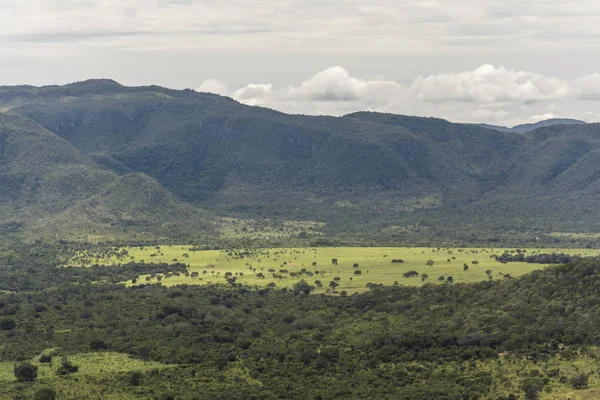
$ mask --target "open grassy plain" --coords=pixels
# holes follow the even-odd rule
[[[547,265],[521,262],[499,263],[492,256],[521,251],[527,255],[546,253],[563,253],[582,256],[598,256],[600,251],[591,249],[546,249],[466,248],[411,248],[407,247],[387,248],[380,247],[374,248],[355,247],[343,248],[284,248],[193,251],[189,246],[149,246],[114,249],[104,254],[80,254],[71,261],[76,265],[117,264],[129,262],[159,262],[164,263],[181,262],[189,265],[189,274],[142,276],[135,283],[129,280],[128,284],[155,283],[171,286],[182,284],[205,284],[226,283],[226,278],[234,278],[239,283],[262,286],[274,284],[280,287],[291,287],[302,279],[314,286],[323,285],[315,290],[316,294],[330,291],[329,284],[333,281],[339,285],[334,289],[338,292],[345,291],[349,294],[367,290],[367,283],[392,285],[396,282],[401,285],[421,285],[427,283],[445,283],[451,276],[454,283],[470,282],[519,276]],[[408,278],[404,275],[413,270],[419,274]]]
[[[41,364],[36,356],[29,361],[38,368],[37,372],[38,376],[34,384],[23,385],[16,382],[13,370],[17,362],[0,362],[0,388],[5,388],[0,393],[0,399],[27,398],[33,398],[33,393],[44,387],[51,387],[57,392],[58,398],[73,399],[79,398],[94,399],[121,399],[125,398],[144,399],[157,393],[151,389],[131,386],[126,384],[129,372],[138,371],[147,377],[169,368],[177,368],[173,365],[166,365],[151,361],[145,362],[138,359],[134,359],[124,354],[113,352],[96,352],[92,353],[82,353],[69,356],[68,360],[79,368],[77,372],[67,375],[58,375],[57,371],[61,364],[61,356],[53,357],[53,362],[49,364]],[[53,355],[54,349],[48,349],[44,354]]]

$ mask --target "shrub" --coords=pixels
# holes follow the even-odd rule
[[[55,372],[59,375],[65,375],[77,372],[79,367],[73,364],[72,363],[67,357],[63,357],[61,360],[61,367]]]
[[[128,379],[130,387],[131,386],[139,386],[141,382],[141,380],[143,376],[142,372],[138,371],[131,371],[129,374],[129,379]]]
[[[573,388],[577,390],[584,389],[588,388],[588,375],[584,373],[581,373],[574,376],[570,379],[570,383]]]
[[[52,357],[48,355],[43,355],[39,358],[39,362],[43,364],[50,363],[52,362]]]
[[[37,373],[38,367],[33,365],[28,362],[26,362],[14,367],[14,374],[18,382],[33,382],[37,377]]]
[[[36,392],[34,396],[34,400],[53,400],[57,398],[57,394],[55,390],[51,388],[42,388]]]
[[[16,326],[16,324],[14,320],[10,318],[5,318],[0,321],[0,329],[8,331],[9,330],[13,330]]]

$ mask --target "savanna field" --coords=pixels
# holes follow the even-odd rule
[[[66,264],[88,266],[95,264],[116,265],[128,263],[182,263],[189,266],[187,274],[178,272],[172,274],[167,271],[163,274],[141,275],[134,281],[127,281],[128,285],[159,283],[166,286],[185,284],[227,284],[227,279],[235,278],[235,282],[245,285],[291,287],[302,279],[315,287],[314,293],[356,293],[368,290],[367,284],[419,286],[428,283],[449,283],[463,283],[514,278],[546,266],[540,263],[514,262],[503,263],[495,259],[503,254],[532,256],[539,254],[567,254],[572,256],[587,257],[600,255],[600,250],[590,249],[552,249],[530,248],[517,249],[495,248],[455,248],[385,247],[297,248],[235,249],[229,250],[201,250],[196,247],[172,245],[114,248],[101,252],[79,252]],[[333,280],[338,286],[328,286]]]

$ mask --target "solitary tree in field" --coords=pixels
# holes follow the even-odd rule
[[[463,266],[463,270],[466,271],[469,269],[468,263],[467,265],[466,262]]]
[[[447,282],[452,283],[453,283],[453,278],[452,276],[448,276],[447,278]]]
[[[429,260],[426,262],[426,266],[432,266],[434,265],[434,261],[433,260]]]
[[[338,263],[338,259],[336,258],[332,258],[332,264],[337,265]],[[312,264],[316,265],[315,263]]]
[[[422,274],[421,277],[422,281],[426,281],[424,280],[428,279],[428,274]]]
[[[489,276],[491,276],[492,272],[492,270],[489,270],[489,269],[484,272]]]

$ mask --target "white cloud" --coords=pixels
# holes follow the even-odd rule
[[[488,64],[471,71],[447,73],[429,76],[425,78],[419,77],[410,88],[411,95],[425,102],[441,102],[454,101],[467,103],[492,104],[528,103],[561,98],[568,92],[568,85],[560,80],[529,72],[509,70],[503,66],[497,67]]]
[[[533,123],[545,120],[557,118],[561,118],[561,117],[553,113],[546,113],[544,114],[538,115],[534,115],[528,118],[528,121]]]
[[[231,93],[232,98],[249,105],[259,105],[291,113],[340,115],[361,110],[365,110],[440,117],[459,122],[487,122],[509,124],[516,124],[525,121],[534,122],[558,116],[557,108],[556,101],[569,101],[576,93],[581,98],[600,99],[600,74],[591,75],[569,82],[527,71],[517,71],[501,66],[497,67],[486,64],[472,70],[432,75],[427,77],[417,77],[408,88],[395,81],[378,78],[362,78],[353,76],[349,71],[339,66],[326,68],[298,85],[276,87],[272,84],[250,84]],[[571,117],[589,120],[598,120],[595,115],[570,112]],[[583,93],[581,87],[585,87],[587,91]]]
[[[368,102],[385,102],[397,95],[402,91],[402,86],[393,81],[373,80],[359,79],[352,77],[348,71],[340,66],[328,68],[318,73],[297,87],[290,87],[285,90],[285,97],[295,100],[306,101],[355,101],[362,100]]]
[[[225,95],[229,93],[228,92],[227,86],[223,84],[219,81],[215,79],[208,79],[201,83],[197,90],[199,92],[204,92],[213,93],[221,95]]]
[[[374,79],[361,79],[351,76],[349,72],[341,67],[337,66],[328,68],[314,75],[297,86],[289,86],[281,88],[274,88],[272,84],[250,84],[233,92],[232,97],[239,101],[249,105],[261,105],[288,112],[316,114],[339,114],[358,110],[373,109],[378,109],[400,99],[403,94],[403,87],[397,82]]]
[[[239,101],[249,105],[266,105],[273,96],[273,88],[272,84],[257,84],[251,83],[245,87],[241,88],[237,90],[233,93],[233,98]]]

